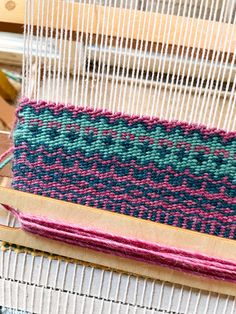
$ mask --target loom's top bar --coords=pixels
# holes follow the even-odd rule
[[[73,3],[69,3],[69,14],[68,19],[70,22],[72,15],[77,16],[83,14],[85,20],[74,18],[72,22],[72,30],[75,31],[78,29],[80,32],[84,29],[82,24],[86,25],[89,20],[87,32],[91,34],[102,34],[114,37],[121,37],[121,29],[123,29],[123,34],[124,38],[132,38],[135,40],[143,40],[142,33],[151,42],[167,45],[173,45],[193,47],[200,49],[212,50],[225,51],[224,42],[227,32],[234,34],[234,40],[226,45],[227,52],[234,53],[236,46],[236,26],[232,24],[173,15],[157,14],[153,12],[145,12],[131,9],[115,8],[116,7],[108,8],[102,5]],[[24,24],[24,15],[26,0],[17,0],[13,1],[0,1],[0,22],[16,23],[20,24]],[[57,14],[62,21],[62,0],[56,0],[54,6],[54,10],[52,10],[52,0],[49,6],[49,16],[52,16],[54,27],[56,27]],[[37,25],[37,11],[41,4],[36,0],[34,2],[34,16],[33,25]],[[40,26],[46,26],[46,13],[40,22]],[[212,40],[207,39],[208,29],[212,29]],[[128,24],[131,19],[134,32],[131,32]],[[137,26],[141,24],[144,29],[140,33]],[[166,25],[170,31],[167,37],[165,35]],[[185,29],[184,25],[191,27],[191,32]],[[106,28],[103,27],[103,20],[106,19]],[[188,33],[183,37],[183,30]],[[14,5],[9,5],[9,2],[14,3]],[[124,25],[124,28],[119,27],[119,25]],[[79,24],[77,28],[77,19]],[[90,19],[93,15],[93,20]],[[146,21],[150,21],[148,24]]]

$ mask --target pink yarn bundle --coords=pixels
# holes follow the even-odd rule
[[[94,250],[151,264],[167,267],[184,272],[215,279],[228,281],[236,283],[236,262],[212,257],[206,255],[166,246],[154,243],[107,233],[100,231],[71,224],[67,224],[58,221],[50,220],[44,217],[30,215],[22,213],[7,206],[4,207],[11,211],[19,220],[23,229],[29,232],[52,239],[86,248],[89,248]]]

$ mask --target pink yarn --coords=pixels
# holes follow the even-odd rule
[[[224,280],[236,283],[236,262],[212,257],[206,255],[166,246],[150,242],[125,237],[103,232],[99,230],[92,229],[48,219],[44,217],[29,215],[13,209],[5,205],[5,208],[11,211],[14,215],[18,217],[22,227],[25,231],[63,242],[115,255],[143,262],[162,266],[185,272],[218,280]]]
[[[0,161],[1,163],[4,159],[5,158],[13,152],[14,148],[12,147],[9,148],[9,149],[4,152],[4,153],[0,155]]]

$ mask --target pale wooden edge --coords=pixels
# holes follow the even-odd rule
[[[161,43],[167,45],[176,45],[194,47],[197,49],[218,50],[222,52],[227,52],[234,53],[236,46],[236,25],[184,17],[172,15],[156,14],[152,12],[148,12],[136,11],[132,9],[109,8],[99,5],[75,3],[75,7],[74,12],[75,16],[80,12],[81,15],[84,11],[84,23],[86,30],[88,21],[88,32],[94,34],[101,34],[103,29],[104,35],[121,37],[121,30],[117,27],[124,24],[124,38],[132,38],[138,40],[143,40],[142,36],[155,43]],[[0,3],[0,22],[15,23],[23,24],[26,0],[15,0],[16,7],[10,11],[6,7],[7,0],[2,0]],[[49,9],[51,13],[54,27],[56,27],[58,7],[61,7],[61,0],[55,0],[54,11],[52,11],[52,2]],[[37,19],[38,1],[34,0],[34,19],[33,24],[37,26]],[[129,19],[134,20],[134,32],[128,27]],[[207,39],[207,29],[212,30],[212,40]],[[75,32],[77,29],[77,20],[73,19],[72,28]],[[79,31],[82,31],[82,23],[83,19],[79,19]],[[40,25],[46,26],[46,15]],[[231,44],[229,39],[231,33],[235,34]],[[59,8],[59,21],[62,21],[62,13]],[[139,27],[139,20],[144,31],[138,31]],[[71,20],[72,11],[69,10],[68,20]],[[103,18],[106,18],[106,28],[102,24]],[[113,16],[114,18],[114,27],[112,27]],[[120,25],[119,22],[120,11],[121,14]],[[225,38],[229,40],[225,45]],[[94,22],[91,21],[94,15]],[[189,24],[189,28],[184,27]]]
[[[210,279],[189,274],[163,267],[148,264],[125,258],[118,257],[88,249],[62,243],[58,241],[48,239],[35,235],[24,232],[20,229],[3,226],[0,226],[0,239],[4,241],[54,254],[64,256],[107,268],[126,273],[163,281],[177,284],[203,290],[229,295],[236,296],[236,284]]]
[[[200,253],[225,259],[236,260],[236,241],[209,235],[166,225],[132,217],[99,209],[40,196],[11,189],[11,188],[0,186],[0,203],[5,204],[18,209],[22,212],[31,214],[44,216],[48,218],[68,223],[77,224],[84,227],[94,228],[105,232],[123,236],[161,244]]]
[[[6,101],[0,96],[0,115],[1,119],[8,128],[11,129],[14,123],[15,115],[15,108]]]

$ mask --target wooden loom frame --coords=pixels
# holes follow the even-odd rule
[[[236,245],[235,241],[199,233],[148,221],[70,203],[17,191],[10,188],[10,171],[1,171],[0,176],[0,202],[27,212],[46,215],[50,218],[71,222],[73,216],[73,223],[78,222],[85,226],[90,226],[110,232],[168,245],[212,255],[216,257],[236,260]],[[215,292],[236,296],[236,284],[202,278],[161,267],[142,263],[127,259],[121,258],[66,244],[61,245],[58,241],[50,240],[24,232],[20,229],[0,226],[0,239],[6,241],[55,254],[63,255],[105,267],[144,276]],[[24,24],[24,13],[26,0],[17,0],[13,1],[3,0],[0,4],[0,22]],[[219,50],[223,52],[223,47],[217,40],[216,32],[219,25],[221,34],[225,34],[228,26],[235,35],[235,39],[227,48],[231,54],[236,48],[236,26],[216,22],[211,22],[213,29],[213,43],[208,41],[208,47],[204,45],[204,35],[196,48],[212,50],[216,45]],[[180,29],[181,22],[185,23],[185,17],[172,17],[170,22],[171,34],[168,42],[164,37],[159,38],[159,43],[166,45],[177,45],[181,36]],[[107,16],[107,10],[100,6],[75,4],[76,10],[83,10],[86,14],[86,20],[93,13]],[[155,29],[164,28],[165,23],[170,17],[166,15],[162,16],[158,15]],[[195,33],[200,28],[204,28],[208,22],[202,20],[198,21],[191,19]],[[126,20],[130,13],[134,19],[133,11],[113,8],[113,14],[122,10],[122,18]],[[154,13],[148,13],[151,20],[150,29],[145,29],[150,40],[152,32]],[[139,20],[144,21],[144,13],[139,11],[136,16],[136,30]],[[96,17],[95,23],[90,26],[89,32],[95,34]],[[182,42],[183,47],[189,42],[193,46],[192,38],[187,38],[186,42]],[[173,36],[175,27],[178,27],[177,36]],[[112,35],[119,36],[117,28]],[[9,142],[6,136],[2,136],[3,141]],[[138,40],[142,39],[137,36],[133,39]],[[73,31],[77,26],[73,24]],[[129,32],[125,36],[129,39]],[[157,41],[157,36],[152,40]],[[112,28],[108,27],[108,32]]]

